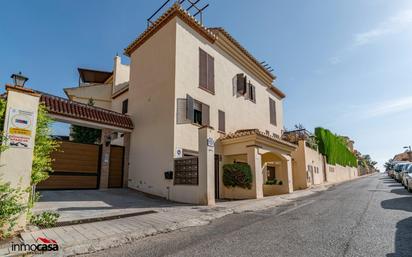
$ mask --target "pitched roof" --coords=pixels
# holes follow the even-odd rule
[[[215,35],[209,30],[200,23],[177,3],[176,3],[170,8],[153,23],[142,33],[126,48],[124,50],[124,54],[129,57],[134,51],[136,49],[140,46],[153,35],[165,25],[172,19],[177,16],[184,21],[195,30],[204,37],[208,40],[213,43],[215,40]]]
[[[225,30],[220,27],[207,28],[200,23],[177,3],[176,3],[170,8],[153,23],[130,44],[124,51],[125,55],[130,56],[139,47],[172,19],[177,16],[184,21],[191,27],[211,43],[215,43],[222,36],[228,39],[231,44],[237,49],[249,60],[256,66],[258,70],[267,76],[267,83],[270,83],[270,81],[276,79],[276,76],[266,68],[251,54],[233,37]],[[282,99],[286,95],[279,89],[273,85],[268,88]]]
[[[230,133],[227,134],[221,137],[220,136],[220,140],[226,140],[238,138],[252,135],[261,136],[272,141],[274,141],[281,144],[295,148],[296,148],[296,145],[288,142],[279,138],[269,135],[263,132],[258,129],[244,129],[242,130],[237,130],[236,132]]]
[[[276,76],[267,70],[258,60],[243,47],[240,43],[225,30],[221,27],[215,27],[213,28],[209,28],[209,30],[210,30],[217,35],[220,33],[221,33],[226,37],[241,51],[250,59],[257,65],[264,70],[264,72],[268,75],[273,79],[276,79]]]
[[[126,115],[112,111],[97,107],[88,105],[81,103],[73,101],[60,97],[47,94],[40,92],[36,92],[42,95],[41,96],[40,101],[44,104],[50,114],[61,115],[67,117],[92,122],[118,127],[126,129],[133,129],[133,123],[130,117]]]

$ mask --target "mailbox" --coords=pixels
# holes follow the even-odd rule
[[[173,179],[173,171],[167,171],[165,172],[164,173],[165,179],[168,179],[169,180]]]

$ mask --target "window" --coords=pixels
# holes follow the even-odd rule
[[[267,180],[272,180],[276,179],[276,171],[275,167],[271,166],[267,166]]]
[[[210,125],[209,118],[209,106],[203,103],[192,98],[191,96],[187,95],[186,104],[186,119],[190,121],[192,123],[202,125]]]
[[[122,103],[122,114],[126,114],[128,111],[128,99],[125,99]]]
[[[218,112],[218,131],[223,132],[225,132],[225,112],[224,112],[220,110]]]
[[[199,87],[208,91],[209,92],[214,93],[215,89],[214,88],[214,58],[201,49],[199,49]]]
[[[241,95],[245,95],[247,90],[247,77],[242,73],[236,75],[236,92]]]
[[[270,117],[270,123],[273,125],[277,126],[276,113],[276,103],[273,99],[269,98]]]
[[[255,86],[253,85],[249,82],[248,85],[248,99],[253,102],[256,103],[256,97],[255,90]]]

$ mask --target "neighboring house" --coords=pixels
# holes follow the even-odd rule
[[[79,76],[79,86],[77,87],[65,88],[64,91],[70,100],[87,104],[92,102],[94,106],[112,110],[124,114],[128,114],[128,95],[130,71],[129,65],[122,64],[119,56],[114,57],[114,63],[113,72],[100,71],[88,69],[78,68]],[[123,145],[122,134],[114,132],[112,136],[112,144],[119,145]]]
[[[276,185],[285,193],[293,191],[291,162],[290,155],[296,146],[280,139],[283,126],[283,100],[285,96],[273,83],[275,76],[264,67],[231,36],[223,28],[206,28],[175,4],[125,49],[125,54],[131,58],[130,69],[129,98],[134,100],[129,102],[129,113],[136,127],[131,134],[129,177],[128,186],[144,192],[161,196],[174,200],[191,203],[204,203],[205,188],[200,187],[202,169],[185,175],[176,174],[175,158],[194,156],[198,155],[198,131],[201,126],[210,126],[214,128],[212,137],[215,142],[215,181],[214,186],[215,198],[263,198],[263,186],[268,176],[282,180],[283,185]],[[246,162],[251,166],[253,175],[253,189],[227,188],[222,183],[222,164],[235,162]],[[165,179],[164,171],[175,171],[174,180]]]
[[[412,161],[412,152],[408,151],[405,151],[407,152],[400,153],[394,156],[393,159],[395,161]]]

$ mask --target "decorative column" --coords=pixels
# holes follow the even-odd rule
[[[128,181],[129,167],[129,163],[130,145],[130,141],[131,133],[124,133],[123,139],[124,145],[124,153],[123,174],[123,188],[127,188],[128,186]]]
[[[7,95],[7,104],[4,125],[4,131],[8,139],[5,143],[8,147],[4,152],[0,154],[0,179],[2,183],[10,183],[11,187],[25,190],[30,187],[31,181],[33,154],[37,121],[37,115],[40,95],[35,93],[31,89],[27,89],[22,87],[6,85]],[[14,228],[16,231],[22,229],[26,224],[26,212],[18,218],[16,227]],[[27,205],[29,193],[24,193],[22,197],[22,202]]]
[[[213,128],[209,126],[203,126],[199,128],[198,135],[198,145],[199,149],[198,164],[199,193],[199,203],[206,205],[215,205],[215,190],[214,167],[214,141],[212,135]]]
[[[102,129],[101,134],[101,157],[100,176],[99,189],[107,189],[108,187],[109,178],[110,158],[110,150],[111,138],[112,130],[108,129]]]
[[[293,185],[292,160],[291,156],[284,154],[281,155],[285,158],[284,162],[284,166],[287,172],[287,182],[286,180],[288,187],[288,193],[292,193],[293,191]]]
[[[252,188],[254,195],[255,199],[263,198],[263,178],[262,163],[261,156],[259,153],[259,148],[256,146],[250,146],[248,147],[247,148],[247,159],[248,163],[250,166],[253,178],[252,184]]]

